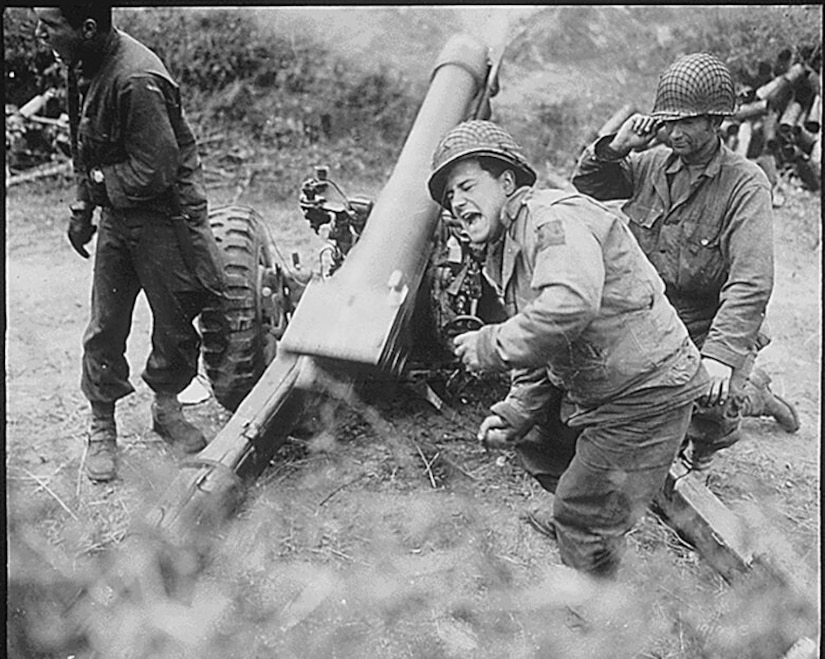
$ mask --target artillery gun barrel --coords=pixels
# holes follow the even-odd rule
[[[473,98],[483,90],[488,68],[487,48],[471,37],[459,35],[449,42],[438,59],[429,89],[389,180],[379,195],[363,232],[340,269],[330,279],[312,282],[303,294],[299,309],[288,326],[281,344],[289,351],[374,366],[398,374],[405,364],[406,350],[401,334],[414,306],[416,294],[429,257],[429,246],[440,212],[439,206],[430,198],[426,184],[434,150],[444,135],[468,116]],[[331,319],[335,321],[336,331],[328,331]]]
[[[313,367],[308,358],[283,351],[278,353],[252,391],[244,400],[228,422],[208,445],[190,461],[181,465],[181,470],[160,501],[149,513],[146,520],[148,524],[187,540],[193,540],[207,533],[222,521],[233,509],[239,496],[242,476],[262,468],[269,457],[284,442],[296,419],[300,406],[301,391],[297,386],[302,380],[309,383]],[[263,439],[267,442],[266,450],[260,450]]]
[[[469,36],[459,35],[448,42],[437,61],[427,93],[392,174],[377,200],[361,237],[334,276],[310,284],[300,299],[273,361],[219,434],[181,471],[159,504],[149,513],[148,524],[190,541],[204,536],[233,509],[243,475],[262,470],[275,450],[284,442],[296,420],[306,392],[320,390],[324,374],[340,368],[352,374],[359,365],[376,366],[392,372],[400,371],[406,355],[400,338],[414,306],[417,291],[429,258],[432,236],[438,220],[439,206],[430,199],[426,185],[433,151],[443,136],[469,115],[472,102],[484,88],[488,70],[488,48]]]

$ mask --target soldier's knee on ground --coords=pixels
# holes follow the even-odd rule
[[[579,526],[570,524],[554,516],[555,537],[558,545],[562,562],[568,566],[595,577],[610,578],[614,576],[618,570],[625,545],[624,535],[612,536],[599,535]]]

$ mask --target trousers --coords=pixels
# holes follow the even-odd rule
[[[546,420],[535,426],[516,446],[516,452],[526,470],[546,489],[554,493],[553,517],[558,545],[563,563],[578,570],[600,576],[610,576],[618,567],[625,545],[625,535],[642,516],[655,495],[664,484],[668,470],[678,452],[690,422],[693,403],[691,399],[675,397],[671,388],[660,387],[634,393],[630,407],[635,413],[622,415],[620,404],[602,418],[582,427],[569,427],[561,421],[561,391],[551,399]],[[671,397],[678,402],[671,406],[665,401]]]
[[[142,374],[144,380],[154,392],[176,394],[183,390],[197,373],[200,337],[192,322],[215,294],[206,289],[186,265],[171,218],[152,211],[122,212],[104,208],[99,223],[93,277],[90,320],[84,333],[81,384],[82,392],[92,402],[110,403],[133,392],[126,355],[127,340],[130,333],[134,308],[139,292],[144,292],[152,314],[151,350]]]

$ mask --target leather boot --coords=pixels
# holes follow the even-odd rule
[[[113,403],[92,403],[92,414],[85,463],[85,470],[89,480],[104,482],[112,481],[116,476],[116,441],[117,437]]]
[[[771,379],[769,375],[759,368],[754,368],[744,388],[745,399],[742,409],[743,416],[771,416],[775,419],[782,429],[789,433],[794,433],[799,429],[800,423],[798,415],[793,405],[772,392],[769,386]]]
[[[184,418],[181,405],[176,395],[170,395],[157,393],[152,406],[153,430],[166,440],[186,453],[196,453],[203,449],[207,443],[202,432]]]

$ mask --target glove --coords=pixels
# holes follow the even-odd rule
[[[84,246],[89,243],[97,229],[92,222],[92,218],[94,206],[84,201],[77,201],[69,206],[72,213],[67,233],[69,241],[77,253],[85,258],[89,258],[89,254]]]

